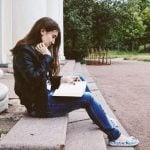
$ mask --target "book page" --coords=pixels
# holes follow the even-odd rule
[[[53,96],[65,96],[70,97],[68,96],[73,97],[81,97],[83,94],[85,90],[86,86],[86,81],[79,81],[75,82],[75,84],[71,83],[62,83],[59,87],[59,88],[54,91]]]

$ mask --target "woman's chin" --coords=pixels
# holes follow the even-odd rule
[[[45,42],[45,46],[48,47],[49,47],[50,44],[46,43]]]
[[[47,43],[47,47],[51,46],[51,43]]]

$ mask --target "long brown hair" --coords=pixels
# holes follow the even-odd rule
[[[43,17],[36,21],[34,25],[33,26],[30,31],[23,39],[19,40],[13,49],[11,49],[12,54],[15,55],[15,54],[19,49],[16,48],[21,45],[27,44],[33,47],[35,47],[38,43],[42,42],[41,37],[41,29],[45,29],[47,32],[51,31],[56,30],[58,31],[58,35],[55,41],[55,42],[56,43],[51,46],[47,48],[51,51],[51,53],[54,59],[52,67],[52,73],[53,75],[57,75],[59,72],[60,68],[59,63],[58,52],[60,45],[61,40],[61,36],[60,29],[58,25],[55,21],[48,17]]]

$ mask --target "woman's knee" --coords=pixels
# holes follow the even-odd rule
[[[91,92],[84,92],[83,98],[86,102],[88,105],[94,105],[92,104],[97,105],[102,108],[101,104],[100,103],[94,96]]]
[[[92,104],[94,101],[94,95],[93,97],[92,93],[88,92],[84,92],[83,98],[87,103],[88,104]]]

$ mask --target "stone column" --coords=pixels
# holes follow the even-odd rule
[[[0,63],[2,63],[2,50],[1,52],[2,46],[2,1],[0,1]]]
[[[59,56],[61,61],[65,60],[64,51],[64,35],[63,20],[63,0],[47,0],[47,15],[53,19],[59,24],[61,32],[61,43],[59,52]]]
[[[9,51],[12,47],[12,0],[0,0],[0,42],[1,40],[0,45],[0,64],[7,64],[9,61],[10,51]]]
[[[60,60],[64,59],[63,32],[63,0],[0,0],[0,42],[0,64],[3,63],[7,63],[11,62],[9,50],[14,47],[14,46],[18,40],[22,38],[28,33],[35,21],[42,17],[47,16],[48,16],[52,18],[57,21],[61,29],[61,36],[62,38],[60,50]]]
[[[13,10],[12,14],[13,21],[12,28],[12,32],[13,46],[15,45],[18,40],[22,38],[28,33],[35,22],[36,21],[40,18],[46,16],[46,10],[47,0],[13,0],[13,5],[12,10]]]

